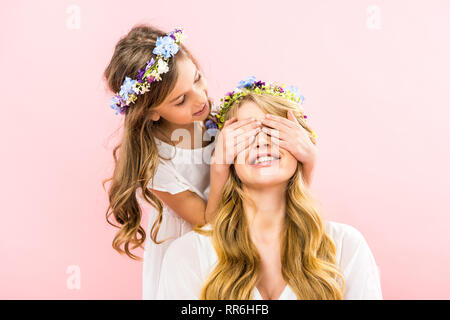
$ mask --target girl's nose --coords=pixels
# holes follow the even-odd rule
[[[202,105],[207,102],[206,94],[204,90],[200,88],[198,88],[194,90],[195,97],[195,101],[200,105]]]

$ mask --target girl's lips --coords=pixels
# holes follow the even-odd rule
[[[205,112],[207,108],[207,104],[205,103],[203,107],[200,111],[193,114],[195,116],[197,116],[201,115]]]

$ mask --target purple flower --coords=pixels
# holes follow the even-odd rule
[[[260,88],[265,85],[265,82],[261,81],[258,81],[254,83],[254,85]]]
[[[155,61],[152,57],[147,63],[145,70],[146,71],[152,66],[154,65]]]
[[[168,35],[175,40],[176,40],[175,34],[179,32],[183,32],[182,31],[181,29],[176,29],[172,31],[168,34]]]
[[[141,69],[139,69],[138,78],[138,82],[141,83],[143,82],[143,76],[145,72],[145,70]]]

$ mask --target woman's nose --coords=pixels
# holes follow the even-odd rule
[[[271,142],[270,140],[270,136],[268,136],[265,132],[261,131],[256,135],[256,148],[267,148],[269,147]]]

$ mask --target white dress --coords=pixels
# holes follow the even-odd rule
[[[157,299],[178,299],[182,300],[189,299],[195,300],[199,298],[202,287],[207,277],[214,268],[217,261],[217,256],[212,244],[211,238],[191,231],[171,244],[164,259]],[[339,266],[343,272],[345,283],[344,300],[373,300],[382,299],[382,296],[379,273],[374,257],[363,235],[354,227],[344,224],[331,221],[325,221],[325,227],[337,248],[336,258]],[[283,300],[293,300],[298,299],[288,284],[278,299]],[[262,300],[261,295],[255,287],[253,294],[254,300]]]
[[[209,194],[210,177],[209,166],[212,153],[214,149],[214,141],[204,148],[188,149],[184,149],[173,146],[155,138],[158,148],[159,154],[166,158],[173,158],[169,160],[160,159],[155,175],[148,185],[149,188],[174,194],[189,190],[195,193],[207,202]],[[141,194],[142,190],[138,189],[137,194],[138,201],[144,214],[148,214],[149,218],[148,225],[146,232],[147,236],[143,258],[143,299],[156,299],[156,295],[160,274],[162,261],[165,253],[170,243],[175,239],[192,230],[192,225],[180,217],[172,210],[164,204],[162,223],[158,233],[157,240],[171,239],[161,244],[155,244],[150,237],[150,230],[158,214],[157,210],[154,208],[143,199]]]

